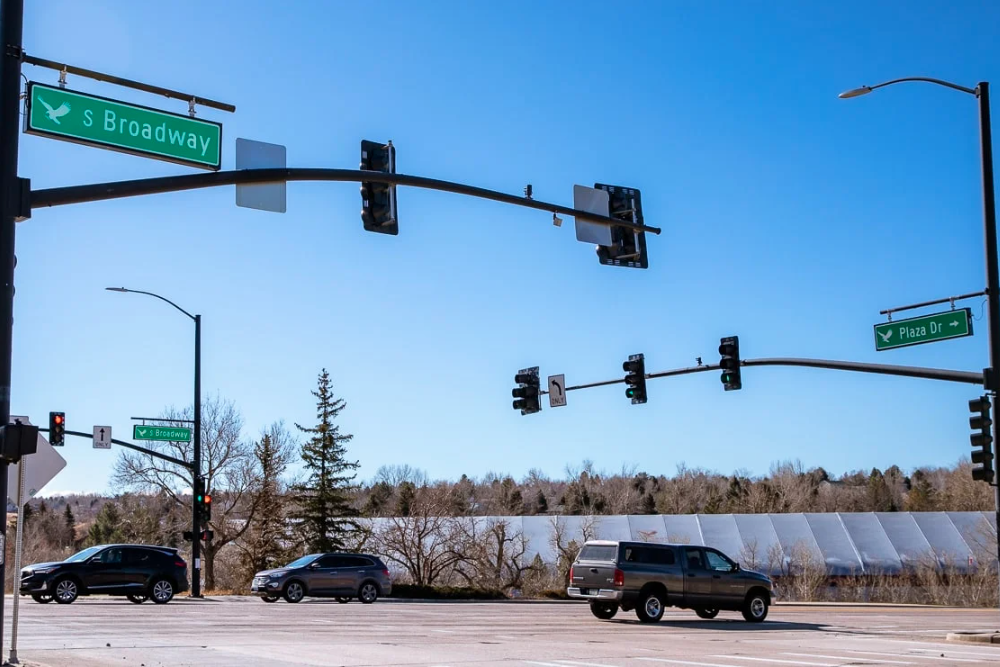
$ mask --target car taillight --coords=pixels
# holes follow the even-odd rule
[[[182,568],[187,566],[186,562],[182,560],[178,560],[173,564],[177,567],[181,567]]]
[[[383,569],[382,571],[383,575],[387,578],[390,577],[390,573],[388,569]]]
[[[572,583],[574,579],[573,568],[573,566],[571,566],[569,573],[569,582]]]
[[[613,579],[613,586],[618,587],[624,587],[624,572],[621,570],[616,568],[614,572]]]

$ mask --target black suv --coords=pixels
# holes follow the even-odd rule
[[[140,545],[100,545],[83,550],[62,561],[29,565],[21,570],[20,595],[30,595],[36,602],[47,603],[53,600],[61,604],[71,604],[78,596],[97,594],[127,596],[130,601],[139,604],[151,598],[156,604],[166,604],[177,593],[188,589],[187,564],[175,548]]]

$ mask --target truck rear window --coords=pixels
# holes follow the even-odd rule
[[[579,556],[579,560],[605,561],[612,562],[616,561],[618,548],[617,545],[585,545],[582,549]]]

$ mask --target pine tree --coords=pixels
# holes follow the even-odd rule
[[[923,471],[918,470],[914,472],[912,479],[912,486],[905,499],[904,510],[912,512],[937,511],[937,501],[936,492],[929,479]]]
[[[349,472],[359,468],[359,462],[347,461],[345,444],[353,439],[353,435],[341,434],[334,422],[346,406],[344,399],[334,397],[328,372],[323,368],[318,380],[318,389],[312,393],[317,399],[317,427],[307,428],[295,424],[299,430],[312,436],[302,445],[301,457],[308,476],[305,482],[295,488],[298,509],[296,516],[301,522],[305,540],[310,550],[324,552],[344,548],[343,536],[357,525],[345,518],[355,513],[350,505],[350,487],[357,474]]]
[[[23,516],[23,522],[24,526],[28,526],[29,522],[32,518],[35,513],[30,503],[25,503],[22,510]]]
[[[254,456],[259,467],[260,487],[256,500],[258,509],[254,514],[248,533],[244,539],[242,559],[244,567],[247,571],[256,572],[274,567],[285,558],[286,552],[283,542],[286,536],[285,525],[285,509],[279,486],[281,476],[287,467],[287,456],[278,443],[273,440],[270,434],[265,433],[254,446]]]
[[[875,468],[873,468],[870,474],[868,482],[868,497],[869,511],[878,512],[886,512],[897,511],[891,492],[882,472]]]
[[[66,531],[66,546],[74,546],[76,539],[76,519],[68,502],[65,509],[64,516]]]
[[[416,487],[411,481],[404,481],[399,486],[395,515],[405,517],[410,516],[416,497]]]
[[[548,501],[542,489],[538,489],[533,508],[535,514],[545,514],[548,510]]]
[[[110,500],[101,509],[90,528],[84,546],[94,546],[104,544],[123,542],[121,530],[122,520],[122,515],[116,502]]]

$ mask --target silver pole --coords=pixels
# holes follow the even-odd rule
[[[19,591],[22,556],[24,527],[24,510],[23,491],[25,475],[25,469],[27,457],[22,457],[19,462],[18,467],[17,502],[18,510],[16,532],[13,593],[12,628],[10,653],[8,663],[13,664],[19,664],[17,653],[18,621],[19,601],[20,595]]]

